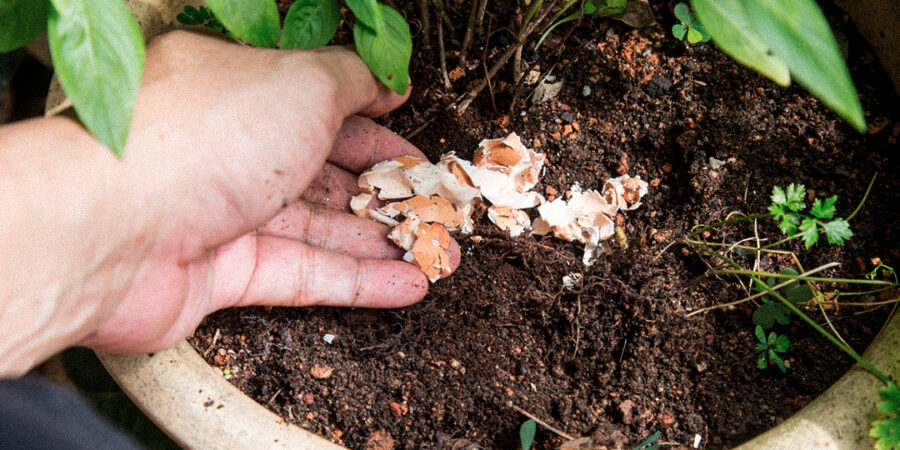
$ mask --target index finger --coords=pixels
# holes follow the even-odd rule
[[[399,156],[414,156],[427,161],[426,156],[416,147],[395,133],[377,124],[369,118],[354,115],[345,119],[341,128],[338,133],[331,153],[328,157],[329,161],[351,172],[359,173],[369,168],[380,161]]]

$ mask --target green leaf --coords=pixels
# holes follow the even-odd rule
[[[340,24],[341,18],[337,0],[298,0],[293,3],[286,15],[280,45],[281,49],[310,49],[327,44],[335,34]]]
[[[878,404],[877,406],[880,411],[891,414],[900,414],[900,389],[892,382],[889,381],[887,385],[879,390],[879,395],[883,401]]]
[[[757,338],[757,339],[761,344],[766,345],[767,341],[766,340],[765,333],[762,327],[758,325],[757,325],[755,329],[755,334]]]
[[[849,223],[845,220],[841,219],[837,219],[827,223],[820,223],[830,244],[843,245],[845,240],[852,238],[853,234],[849,227]]]
[[[802,233],[802,237],[805,247],[809,248],[817,242],[818,238],[817,225],[817,220],[809,218],[804,218],[799,228]]]
[[[783,362],[782,358],[773,352],[771,356],[772,356],[771,359],[774,360],[778,368],[779,368],[782,373],[786,373],[786,367]]]
[[[695,44],[701,41],[703,39],[702,35],[696,28],[692,27],[688,30],[687,37],[687,41],[692,44]]]
[[[787,86],[790,82],[790,73],[785,62],[769,53],[769,48],[761,36],[754,31],[745,9],[743,0],[692,0],[694,11],[705,31],[720,48],[740,63],[758,72],[782,86]]]
[[[756,32],[764,41],[775,56],[786,63],[793,78],[862,133],[867,129],[856,90],[826,18],[814,0],[755,0],[753,8],[747,8],[747,14]]]
[[[387,20],[384,16],[383,10],[376,0],[346,0],[347,6],[354,14],[358,22],[361,22],[365,25],[374,30],[375,34],[381,34],[383,30],[384,25]]]
[[[900,417],[897,416],[900,411],[900,390],[894,383],[889,381],[886,386],[879,390],[879,394],[883,401],[878,404],[878,409],[892,416],[887,419],[872,422],[872,426],[868,434],[877,439],[875,446],[877,450],[885,450],[900,447]]]
[[[674,37],[680,40],[684,40],[688,30],[684,25],[680,24],[676,24],[672,26],[672,32]]]
[[[0,4],[0,53],[7,52],[23,46],[31,41],[46,27],[49,4],[49,0],[2,0]]]
[[[819,219],[829,219],[833,217],[835,213],[835,205],[838,197],[835,195],[822,202],[820,199],[816,199],[811,207],[810,214]]]
[[[775,341],[774,347],[777,352],[783,353],[787,351],[789,347],[790,343],[789,338],[784,335],[778,335]]]
[[[144,42],[138,25],[127,6],[120,0],[53,0],[48,16],[48,39],[56,74],[61,85],[71,100],[80,120],[96,138],[121,157],[124,150],[143,73],[145,58]]]
[[[787,236],[792,236],[798,232],[798,225],[800,221],[799,217],[795,215],[786,215],[779,224],[779,227],[783,233]]]
[[[205,20],[204,14],[199,10],[195,7],[190,5],[184,6],[184,12],[190,16],[196,23],[203,23]]]
[[[807,302],[813,298],[813,293],[811,289],[808,285],[804,284],[803,285],[792,287],[786,287],[784,290],[784,296],[789,302],[794,303],[798,303]]]
[[[533,443],[536,432],[536,423],[534,419],[529,419],[522,424],[520,428],[520,439],[522,450],[530,450]]]
[[[275,0],[207,0],[208,6],[215,16],[229,31],[235,38],[257,47],[274,48],[278,44],[280,25],[279,13]]]
[[[790,309],[781,304],[777,304],[770,300],[766,300],[752,315],[751,319],[754,324],[768,330],[773,327],[776,322],[782,325],[786,325],[790,323]]]
[[[354,24],[354,36],[357,53],[379,80],[401,96],[405,93],[409,85],[409,63],[412,52],[412,44],[409,27],[402,15],[393,9],[385,5],[379,4],[384,23],[383,33],[376,34],[373,29],[359,22]]]
[[[176,17],[176,19],[180,24],[187,25],[198,25],[198,22],[186,13],[179,13]]]
[[[757,363],[757,368],[760,369],[766,369],[768,366],[768,358],[764,355],[763,355],[758,358]]]
[[[659,448],[660,444],[654,445],[652,444],[661,436],[661,432],[657,431],[652,435],[642,442],[635,447],[634,446],[634,450],[654,450]]]
[[[785,205],[790,209],[794,211],[800,211],[805,208],[804,198],[805,192],[805,186],[801,184],[797,185],[791,183],[788,187],[786,193],[786,200]]]
[[[675,5],[674,10],[675,15],[681,22],[685,22],[689,20],[690,10],[689,6],[685,3],[682,2]]]

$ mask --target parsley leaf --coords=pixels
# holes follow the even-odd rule
[[[821,223],[821,225],[826,234],[829,243],[839,245],[843,245],[845,240],[853,236],[853,234],[849,227],[849,223],[845,220],[841,219],[837,219],[828,223]]]
[[[803,200],[805,192],[805,186],[801,184],[797,185],[791,183],[788,187],[786,193],[786,200],[785,205],[790,209],[794,211],[800,211],[805,208],[805,204]]]
[[[802,233],[802,237],[805,247],[809,248],[817,242],[818,238],[817,225],[817,220],[810,218],[804,218],[799,228]]]
[[[876,449],[881,450],[886,450],[900,446],[900,416],[900,389],[892,382],[888,382],[886,386],[879,390],[879,395],[883,401],[878,404],[878,409],[883,412],[890,414],[892,416],[886,420],[873,421],[869,434],[872,437],[878,438],[875,445]]]
[[[835,195],[825,200],[824,203],[819,199],[815,200],[810,211],[811,215],[819,219],[828,219],[833,218],[835,211],[835,204],[837,200],[837,196]]]

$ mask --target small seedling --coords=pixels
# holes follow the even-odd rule
[[[779,302],[772,300],[769,295],[761,295],[762,305],[752,314],[752,320],[754,324],[760,326],[765,330],[772,328],[776,322],[781,325],[787,325],[790,321],[791,310],[785,305]],[[805,284],[801,284],[796,280],[779,290],[783,296],[792,303],[800,303],[810,301],[813,297],[813,293],[809,286]],[[780,273],[784,275],[795,276],[799,276],[798,272],[791,268],[785,268]],[[766,285],[770,288],[774,287],[777,279],[774,277],[769,277],[766,281]],[[767,292],[766,288],[760,285],[754,284],[753,289],[759,292]]]
[[[757,344],[757,352],[759,356],[757,362],[758,369],[766,369],[769,365],[769,361],[774,361],[783,374],[787,371],[782,359],[777,353],[785,353],[788,349],[790,344],[788,336],[779,335],[773,331],[769,333],[768,338],[766,337],[765,332],[761,326],[757,325],[755,331],[756,336],[759,342]]]
[[[704,29],[695,15],[686,3],[682,2],[676,5],[674,9],[674,15],[681,22],[672,26],[672,33],[674,37],[682,41],[686,41],[691,44],[695,44],[699,42],[708,42],[711,36]]]
[[[879,450],[886,450],[900,447],[900,390],[892,381],[888,381],[885,387],[879,390],[879,395],[883,401],[878,404],[878,409],[883,412],[889,414],[889,418],[872,422],[872,426],[869,432],[870,436],[876,438],[875,448]]]
[[[661,447],[661,444],[654,444],[655,441],[661,436],[661,432],[657,431],[647,439],[636,446],[633,450],[655,450]]]
[[[203,26],[219,32],[223,31],[224,27],[220,21],[216,19],[212,12],[206,7],[202,6],[198,8],[189,5],[184,7],[184,12],[177,15],[176,18],[178,22],[184,25],[195,26]]]
[[[830,244],[843,245],[846,240],[853,236],[848,221],[841,218],[834,219],[837,196],[835,195],[825,200],[815,199],[808,215],[802,212],[805,208],[804,198],[805,186],[792,183],[785,190],[778,186],[774,187],[771,197],[772,203],[769,207],[769,211],[779,223],[779,227],[786,236],[793,236],[800,231],[805,247],[809,248],[817,242],[820,228],[825,234]]]
[[[520,428],[520,441],[522,450],[530,450],[534,440],[536,432],[536,421],[533,419],[529,419],[522,424]]]

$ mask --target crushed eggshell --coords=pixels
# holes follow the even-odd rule
[[[531,221],[529,217],[524,211],[504,206],[490,206],[487,211],[489,219],[502,230],[509,232],[510,236],[517,237],[527,230],[531,230]]]
[[[407,262],[414,264],[426,275],[432,283],[443,275],[447,275],[451,272],[449,256],[447,252],[450,244],[450,237],[446,228],[438,223],[425,223],[413,214],[390,231],[389,237],[399,246],[407,251],[403,259]]]
[[[450,273],[448,250],[452,230],[470,235],[474,230],[474,220],[487,210],[488,218],[499,228],[514,236],[519,236],[529,230],[538,235],[552,234],[557,238],[585,243],[584,265],[589,265],[600,242],[614,235],[616,213],[620,210],[632,210],[640,206],[640,199],[648,193],[648,183],[637,177],[623,175],[606,181],[601,192],[593,190],[584,191],[576,184],[566,192],[566,198],[552,198],[558,192],[548,186],[549,202],[540,194],[532,190],[538,182],[547,156],[527,148],[514,132],[504,138],[480,141],[472,162],[457,157],[454,152],[445,153],[436,165],[412,156],[395,157],[377,164],[360,175],[358,182],[360,194],[351,199],[350,206],[354,213],[391,226],[390,239],[407,252],[403,259],[420,268],[432,282]],[[532,222],[523,209],[536,207],[540,216]]]
[[[535,220],[534,227],[535,234],[543,235],[552,232],[555,237],[570,241],[575,241],[585,244],[585,253],[583,257],[583,263],[588,266],[601,240],[605,240],[613,236],[615,225],[613,218],[617,209],[615,205],[611,205],[598,191],[590,190],[585,192],[576,184],[570,190],[570,194],[567,201],[560,198],[542,205],[538,208],[539,218]]]
[[[606,181],[603,188],[603,195],[607,202],[623,210],[633,210],[641,205],[640,199],[648,193],[648,183],[642,180],[637,176],[633,178],[626,174]]]

